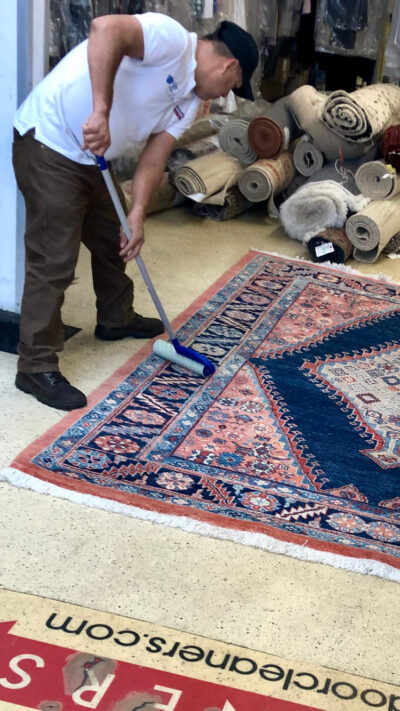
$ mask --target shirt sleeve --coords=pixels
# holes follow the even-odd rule
[[[200,99],[194,95],[183,100],[175,107],[174,114],[175,118],[164,130],[166,131],[177,139],[179,139],[187,128],[189,128],[196,116],[198,108],[200,103]]]
[[[188,32],[175,20],[161,13],[154,13],[150,12],[135,16],[142,26],[144,41],[144,56],[142,62],[143,65],[155,66],[166,65],[175,60],[185,53],[188,43]]]

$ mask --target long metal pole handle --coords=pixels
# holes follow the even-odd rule
[[[100,156],[96,156],[96,160],[102,172],[103,177],[109,191],[109,193],[115,208],[124,232],[129,241],[131,237],[132,233],[127,221],[126,215],[120,200],[118,194],[104,158]],[[171,340],[176,338],[175,334],[173,330],[148,273],[147,269],[139,253],[135,258],[136,262],[149,292],[166,330],[170,336]]]

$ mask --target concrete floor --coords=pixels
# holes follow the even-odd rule
[[[301,661],[306,661],[392,683],[398,683],[400,597],[397,583],[279,555],[87,507],[21,489],[2,483],[0,515],[0,587],[52,598],[148,621]],[[253,247],[287,255],[308,258],[307,250],[299,243],[286,238],[277,222],[266,220],[260,207],[228,223],[219,223],[193,218],[187,206],[149,217],[143,257],[171,320]],[[83,329],[67,342],[61,360],[61,371],[78,387],[89,394],[144,344],[132,341],[105,343],[93,338],[95,312],[87,252],[82,250],[77,272],[78,280],[68,291],[63,313],[64,323]],[[0,353],[0,382],[3,401],[0,416],[0,467],[6,467],[17,453],[65,415],[14,389],[16,356]],[[399,261],[382,257],[376,265],[363,265],[349,261],[348,265],[365,273],[386,274],[400,282]],[[150,315],[156,313],[134,264],[128,266],[136,284],[135,307],[139,313]]]

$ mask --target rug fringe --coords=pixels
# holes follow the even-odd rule
[[[272,251],[266,251],[253,247],[251,251],[269,256],[296,261],[311,265],[317,268],[326,268],[337,271],[354,274],[362,278],[387,282],[400,287],[400,282],[395,281],[390,275],[363,273],[349,266],[335,263],[327,261],[323,263],[317,263],[299,256],[291,256]]]
[[[334,567],[361,574],[372,575],[400,583],[400,571],[390,565],[373,560],[343,556],[333,553],[321,551],[307,547],[307,540],[303,546],[279,540],[263,534],[236,530],[216,526],[205,523],[183,516],[168,515],[123,504],[115,501],[62,488],[22,472],[11,467],[0,470],[0,480],[16,487],[27,489],[43,494],[69,500],[73,503],[101,509],[107,512],[125,515],[155,523],[181,529],[187,532],[233,542],[262,549],[271,553],[285,555],[304,561],[330,565]]]

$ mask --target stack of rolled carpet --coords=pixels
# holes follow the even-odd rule
[[[392,238],[400,232],[400,143],[400,87],[390,84],[374,84],[351,92],[335,91],[328,95],[308,85],[301,86],[289,95],[262,109],[263,113],[253,118],[237,116],[210,118],[192,127],[171,155],[163,181],[149,209],[168,209],[183,200],[190,200],[197,216],[221,220],[231,219],[258,203],[265,203],[266,214],[280,219],[288,236],[306,244],[314,261],[344,262],[351,257],[361,261],[374,261],[393,242]]]
[[[389,84],[375,84],[350,93],[336,91],[326,97],[311,86],[302,86],[286,98],[286,103],[303,135],[292,144],[294,164],[297,172],[307,178],[304,184],[286,197],[280,208],[280,216],[287,235],[306,243],[314,261],[344,262],[351,257],[360,261],[374,262],[400,230],[400,186],[395,167],[388,165],[388,154],[396,155],[396,146],[400,149],[400,134],[394,130],[400,116],[400,88]]]

